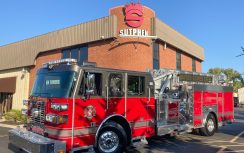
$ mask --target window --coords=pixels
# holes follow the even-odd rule
[[[34,96],[42,96],[49,97],[64,98],[71,97],[71,93],[73,92],[73,88],[76,80],[76,73],[71,71],[65,71],[63,72],[54,72],[42,73],[38,73],[33,87],[31,95]]]
[[[70,51],[68,50],[63,50],[62,52],[62,56],[63,60],[65,58],[70,58]]]
[[[192,71],[195,72],[196,72],[196,61],[193,57],[192,62]]]
[[[83,65],[83,62],[88,60],[88,47],[86,46],[78,46],[80,47],[75,47],[66,49],[62,51],[62,56],[63,60],[65,58],[70,58],[77,59],[79,65]]]
[[[86,81],[88,74],[93,74],[95,75],[95,79],[94,84],[95,82],[94,87],[94,94],[93,92],[92,96],[101,96],[102,94],[102,74],[98,73],[90,73],[86,72],[83,78],[80,89],[79,94],[80,95],[84,95],[87,90]]]
[[[84,46],[80,48],[79,62],[79,65],[83,65],[84,60],[86,63],[88,59],[88,47],[86,46]]]
[[[109,79],[109,96],[114,97],[121,97],[123,96],[122,85],[122,75],[120,74],[110,74]]]
[[[144,95],[145,91],[145,77],[137,76],[128,76],[128,95]]]
[[[177,70],[181,70],[181,54],[178,50],[176,53],[176,68]]]
[[[159,44],[155,42],[153,42],[153,69],[159,69]]]
[[[76,59],[77,59],[78,62],[79,60],[78,56],[79,58],[79,49],[77,48],[72,49],[70,50],[71,54],[71,58]]]

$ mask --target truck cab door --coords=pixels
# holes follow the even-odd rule
[[[90,71],[86,71],[81,79],[79,91],[78,96],[76,100],[76,109],[75,126],[80,127],[88,127],[92,125],[98,125],[102,120],[105,116],[106,107],[105,109],[106,102],[105,104],[105,99],[104,78],[104,74],[100,72]]]

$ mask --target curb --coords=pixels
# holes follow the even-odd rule
[[[0,123],[0,127],[9,128],[13,129],[19,127],[21,127],[22,129],[23,125],[12,125],[4,124]]]
[[[13,129],[19,127],[23,127],[23,125],[14,125],[4,124],[1,122],[7,121],[3,118],[1,119],[0,120],[0,127],[7,128],[9,128]]]

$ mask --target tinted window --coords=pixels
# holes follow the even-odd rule
[[[159,44],[155,42],[153,44],[153,69],[159,69]]]
[[[95,80],[94,93],[91,95],[96,96],[101,96],[102,94],[102,74],[98,73],[88,73],[90,74],[94,74],[95,76]],[[87,90],[86,83],[85,83],[87,78],[88,72],[86,72],[84,77],[83,78],[81,86],[79,93],[81,95],[83,95],[86,90]]]
[[[181,54],[178,50],[176,53],[176,68],[177,70],[181,70]]]
[[[192,59],[192,71],[195,72],[196,72],[196,60],[194,59]]]
[[[109,96],[114,97],[119,97],[123,96],[122,85],[122,75],[120,74],[110,74],[109,81]]]
[[[144,95],[145,91],[145,77],[137,76],[128,76],[128,95]]]
[[[63,60],[65,58],[70,58],[70,50],[63,50],[62,55]]]
[[[84,61],[87,61],[88,59],[88,48],[86,45],[85,47],[81,47],[80,49],[80,53],[79,64],[82,65]]]
[[[78,47],[74,47],[66,49],[62,51],[62,56],[63,60],[65,58],[70,58],[77,59],[79,65],[83,65],[83,61],[87,61],[88,59],[88,47],[86,46],[80,46]]]
[[[79,60],[79,49],[77,48],[73,49],[71,49],[71,58],[73,59],[77,59],[78,62]]]

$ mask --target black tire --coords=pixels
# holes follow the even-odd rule
[[[213,114],[211,112],[207,117],[206,122],[203,128],[199,128],[201,129],[199,131],[202,136],[213,136],[217,129],[217,123],[215,118]],[[210,127],[211,126],[213,127]]]
[[[197,129],[193,129],[191,133],[191,134],[196,135],[200,135],[200,129],[198,127]]]
[[[168,139],[176,139],[177,136],[175,135],[167,134],[164,136]]]
[[[127,136],[122,126],[121,125],[114,122],[107,122],[109,123],[105,123],[105,124],[101,129],[99,132],[97,139],[97,145],[95,149],[96,152],[99,153],[122,153],[126,147],[127,143]],[[119,142],[114,145],[118,147],[113,147],[113,148],[109,150],[110,149],[104,150],[107,148],[104,148],[103,144],[104,136],[106,136],[110,134],[114,136],[114,137],[118,138],[118,139]],[[113,146],[112,143],[111,139],[107,139],[106,144]],[[113,139],[116,140],[117,140],[117,139]],[[116,142],[118,141],[114,141]]]

